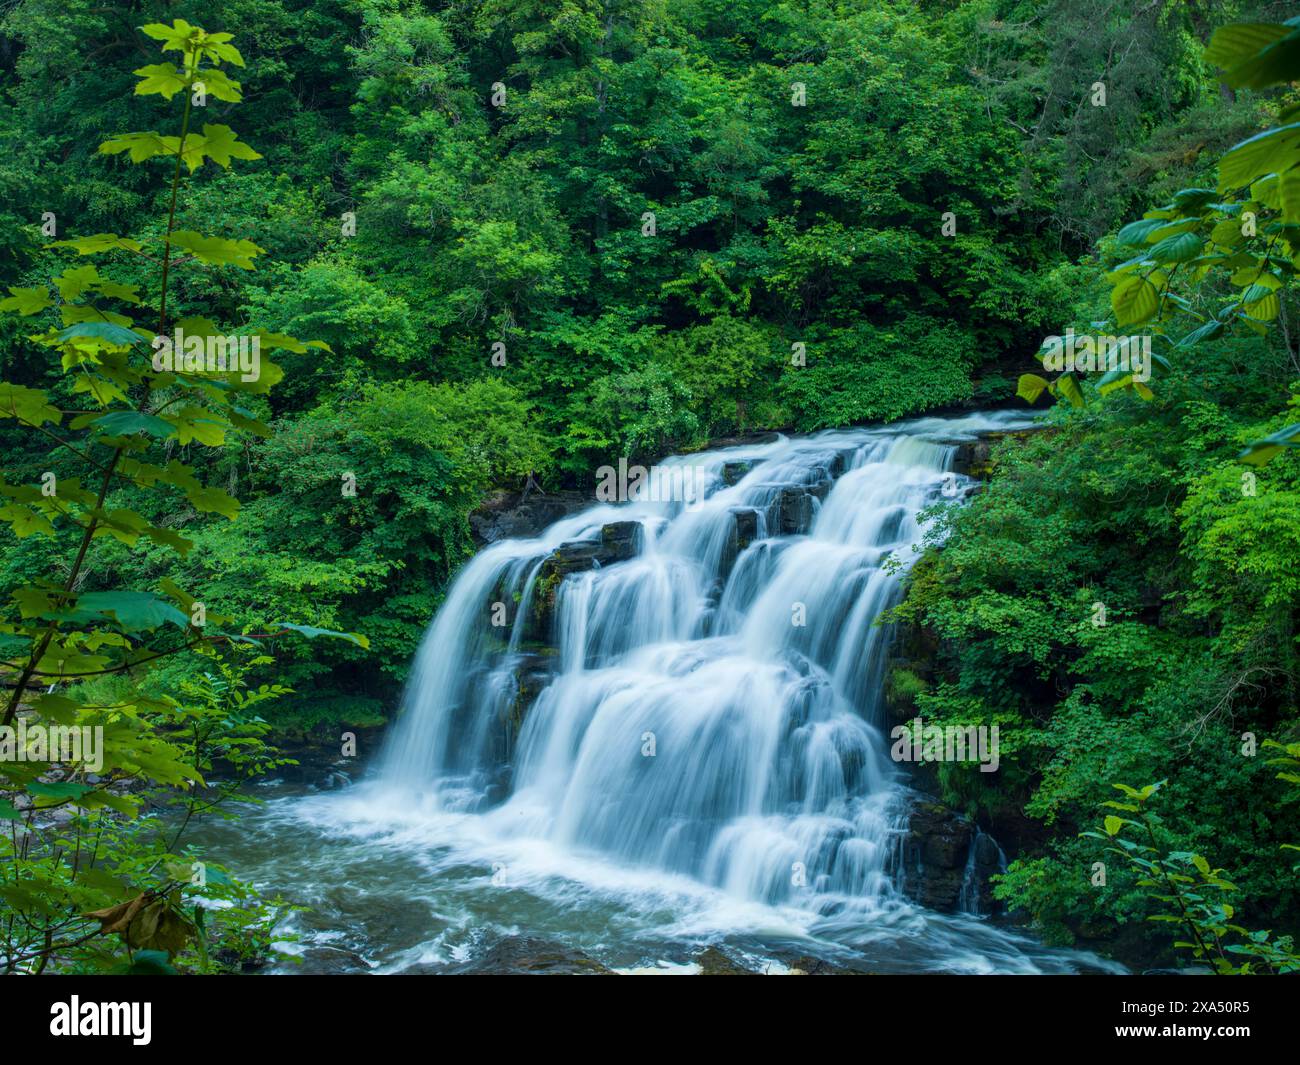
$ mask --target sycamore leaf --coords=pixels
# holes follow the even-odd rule
[[[152,38],[163,42],[162,51],[174,50],[184,52],[188,50],[192,42],[204,32],[199,27],[193,26],[183,19],[177,18],[171,26],[161,23],[151,23],[140,27],[142,32]]]
[[[183,446],[195,441],[208,446],[218,446],[223,443],[229,424],[212,416],[213,412],[201,407],[187,406],[174,413],[166,416],[166,420],[176,427],[179,443]]]
[[[55,532],[53,525],[44,515],[33,509],[22,504],[12,503],[0,508],[0,519],[9,523],[15,536],[21,540],[36,533],[53,536]]]
[[[214,265],[232,264],[245,269],[253,269],[252,257],[263,252],[262,248],[245,239],[229,240],[217,237],[206,237],[196,232],[183,230],[171,233],[170,246],[189,252],[199,261]]]
[[[240,502],[219,488],[205,487],[197,490],[188,491],[185,496],[195,509],[203,512],[218,513],[233,521],[237,516]]]
[[[65,247],[73,249],[82,255],[97,254],[112,250],[125,250],[137,253],[143,251],[143,245],[137,241],[110,233],[103,233],[85,237],[53,242],[48,247]]]
[[[9,286],[10,297],[0,300],[0,311],[14,311],[23,316],[33,315],[53,305],[53,299],[48,289],[44,286],[28,287],[19,287]]]
[[[186,88],[186,75],[169,61],[159,64],[147,65],[132,72],[143,79],[134,88],[134,95],[160,94],[169,102],[176,93]]]
[[[225,102],[240,102],[242,98],[242,87],[240,83],[230,78],[222,71],[214,67],[202,69],[198,73],[194,83],[195,90],[200,89],[216,98]]]
[[[203,153],[224,168],[228,169],[233,157],[252,161],[263,157],[245,143],[237,140],[237,136],[231,128],[225,125],[204,124],[203,129]]]
[[[0,417],[13,417],[30,425],[39,426],[47,422],[57,425],[61,422],[62,415],[57,409],[47,403],[45,391],[0,381]]]
[[[120,135],[103,142],[98,149],[99,153],[111,155],[128,151],[132,163],[139,163],[159,155],[175,154],[177,147],[177,137],[163,137],[153,132],[141,132]]]

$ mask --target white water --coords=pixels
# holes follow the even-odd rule
[[[1028,972],[1076,968],[1074,961],[971,919],[928,914],[899,892],[899,856],[908,792],[882,734],[880,695],[889,630],[873,622],[898,597],[900,573],[913,563],[924,531],[919,512],[967,481],[948,472],[956,440],[1018,423],[1015,415],[997,414],[828,433],[668,460],[705,465],[708,493],[698,506],[646,502],[597,506],[550,526],[538,539],[505,541],[480,552],[459,575],[426,634],[375,780],[340,795],[293,801],[272,817],[312,828],[391,861],[414,861],[430,882],[413,890],[436,914],[437,937],[407,936],[399,953],[377,952],[392,965],[458,956],[448,945],[478,921],[506,931],[560,930],[589,946],[746,936],[872,947],[893,968]],[[570,575],[557,587],[549,656],[538,660],[526,629],[543,561],[563,543],[599,539],[605,523],[640,523],[637,557]],[[806,535],[779,535],[782,488],[827,484]],[[514,732],[520,665],[554,671]],[[757,509],[757,537],[738,557],[726,549],[736,507]],[[738,484],[723,484],[724,463],[753,462]],[[474,867],[474,903],[446,883],[465,884],[464,868]],[[493,603],[505,603],[509,625],[493,626]]]

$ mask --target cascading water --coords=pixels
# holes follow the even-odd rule
[[[826,912],[877,907],[893,893],[890,859],[901,829],[900,787],[880,730],[880,695],[887,629],[873,623],[898,595],[900,572],[912,562],[923,533],[919,513],[962,480],[948,472],[957,436],[1006,426],[1007,416],[927,420],[885,430],[839,431],[667,460],[668,471],[690,462],[704,487],[704,499],[600,505],[550,526],[538,539],[504,542],[480,553],[457,580],[425,639],[382,766],[382,781],[444,810],[481,811],[507,831],[697,879],[758,903],[793,903]],[[591,567],[560,577],[568,546],[599,542],[613,523],[636,523],[636,555],[604,565],[589,551]],[[553,672],[526,712],[516,740],[521,670],[533,666],[538,648],[548,653]]]
[[[1026,937],[969,916],[936,914],[909,902],[899,889],[909,789],[882,736],[881,692],[889,629],[873,622],[899,595],[899,576],[915,559],[925,505],[962,491],[967,479],[950,472],[956,441],[1026,423],[1015,415],[999,414],[821,434],[670,459],[663,465],[669,483],[703,483],[702,500],[601,504],[555,523],[534,539],[503,541],[478,553],[455,580],[419,648],[402,709],[371,780],[335,793],[275,798],[233,830],[210,826],[205,845],[229,858],[242,876],[310,907],[295,927],[317,950],[347,946],[383,971],[461,963],[501,937],[536,935],[574,946],[624,968],[682,963],[704,944],[722,941],[759,965],[770,965],[778,947],[889,971],[1028,972],[1115,968],[1091,956],[1048,950]]]

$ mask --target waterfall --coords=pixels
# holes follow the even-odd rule
[[[886,904],[895,893],[893,858],[904,823],[906,790],[883,735],[881,692],[890,629],[874,622],[893,602],[925,532],[924,508],[962,491],[969,479],[950,472],[957,441],[1025,422],[1009,413],[821,433],[667,459],[662,468],[691,471],[704,487],[703,499],[602,503],[554,523],[535,539],[508,540],[481,551],[460,573],[425,635],[380,766],[380,785],[407,804],[484,819],[508,837],[536,840],[631,867],[680,875],[753,902],[796,906],[834,917]]]

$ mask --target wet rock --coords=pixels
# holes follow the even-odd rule
[[[951,468],[953,472],[977,478],[987,477],[991,469],[990,458],[993,444],[987,439],[959,443],[952,459]]]
[[[779,527],[781,534],[785,535],[806,533],[811,526],[813,510],[812,501],[813,497],[807,489],[802,487],[787,487],[780,490],[777,501]]]
[[[759,526],[758,522],[759,512],[753,508],[733,508],[730,512],[734,518],[737,551],[743,551],[757,538]]]
[[[641,529],[640,523],[632,521],[624,521],[603,525],[601,532],[601,545],[603,554],[599,559],[602,565],[631,558],[639,552]]]
[[[754,468],[754,461],[732,461],[724,463],[721,474],[723,485],[730,487],[738,483]]]
[[[700,968],[700,975],[761,975],[751,970],[746,968],[716,947],[710,947],[695,957],[694,961]]]
[[[968,853],[975,833],[975,825],[968,819],[940,803],[924,801],[916,804],[911,812],[904,844],[905,893],[924,907],[952,913],[958,909],[965,877]]]
[[[599,539],[565,542],[543,561],[533,587],[529,615],[525,623],[524,640],[536,644],[549,644],[553,630],[554,612],[559,585],[571,574],[609,565],[635,557],[641,546],[641,528],[638,522],[627,521],[610,523],[602,527]]]
[[[824,501],[833,486],[835,477],[827,466],[821,466],[814,469],[812,478],[806,490],[813,496]]]
[[[568,515],[591,505],[592,500],[584,493],[573,491],[549,494],[539,493],[497,492],[488,498],[483,505],[469,516],[471,529],[476,539],[482,544],[490,544],[504,539],[534,537],[552,523]]]
[[[559,943],[527,937],[517,936],[502,939],[481,955],[463,963],[440,967],[418,965],[401,971],[398,975],[418,975],[434,973],[449,975],[610,975],[611,970],[582,952]]]
[[[724,585],[739,556],[753,541],[757,537],[758,523],[758,511],[753,508],[732,508],[729,512],[732,519],[719,563],[720,579],[715,590],[715,598],[720,597]]]

